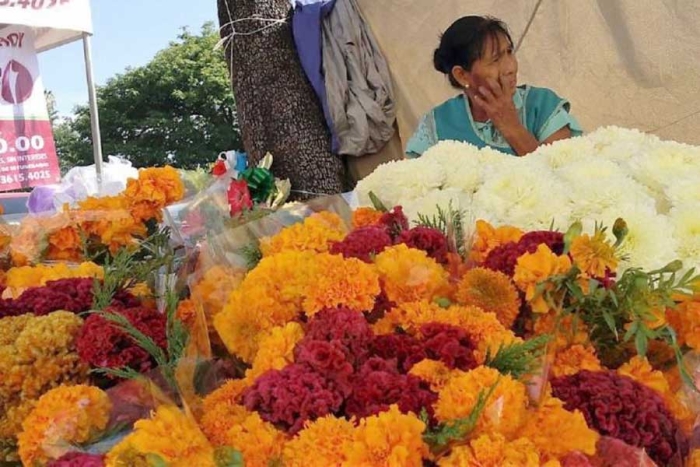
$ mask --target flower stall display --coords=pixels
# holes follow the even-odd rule
[[[581,137],[569,139],[543,146],[525,158],[513,158],[488,148],[480,150],[465,143],[443,142],[433,147],[418,159],[389,162],[358,183],[357,190],[361,204],[370,205],[370,191],[387,205],[402,205],[410,220],[418,220],[418,214],[432,215],[438,206],[446,207],[450,203],[464,212],[467,228],[480,218],[496,226],[515,225],[526,230],[554,228],[565,229],[574,221],[582,220],[590,231],[597,221],[610,226],[618,216],[626,220],[629,231],[624,247],[623,269],[631,267],[659,268],[676,258],[682,259],[689,265],[700,265],[700,218],[693,211],[700,200],[700,148],[668,141],[635,130],[607,127]]]

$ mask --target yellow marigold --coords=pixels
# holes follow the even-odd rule
[[[660,394],[669,410],[680,423],[686,433],[691,433],[695,420],[695,414],[676,396],[664,374],[660,371],[654,369],[646,358],[638,356],[634,356],[631,360],[620,367],[617,371],[619,374],[627,376],[650,388]]]
[[[439,393],[444,387],[450,379],[456,375],[463,373],[458,370],[452,370],[443,363],[439,361],[425,359],[414,365],[409,372],[409,374],[413,375],[429,383],[432,391]]]
[[[355,426],[347,420],[330,415],[307,423],[304,428],[290,441],[285,445],[283,455],[284,465],[292,467],[322,467],[341,466],[346,462],[345,445],[353,440]]]
[[[525,422],[528,402],[526,386],[508,375],[502,375],[496,370],[488,367],[480,366],[475,369],[455,376],[449,380],[438,396],[438,402],[434,405],[436,418],[442,422],[468,417],[472,411],[478,399],[480,393],[488,393],[495,384],[495,389],[486,403],[486,407],[480,416],[475,431],[477,433],[500,433],[510,440]]]
[[[538,246],[536,253],[527,253],[518,258],[513,279],[516,285],[525,293],[526,297],[532,308],[533,312],[538,313],[547,313],[550,308],[545,298],[544,293],[540,293],[537,289],[540,284],[544,281],[555,275],[566,273],[571,269],[571,261],[567,255],[558,256],[550,250],[547,245],[542,244]]]
[[[575,374],[582,370],[597,371],[602,369],[601,363],[595,354],[595,349],[591,346],[586,346],[577,344],[557,352],[551,370],[554,377],[560,377]]]
[[[528,414],[526,422],[519,435],[532,441],[537,448],[543,461],[560,459],[574,450],[589,455],[595,455],[599,434],[588,427],[585,419],[582,413],[578,411],[570,412],[565,409],[561,400],[549,396],[535,411]]]
[[[377,225],[382,217],[383,213],[372,208],[366,207],[361,207],[352,212],[352,225],[354,229],[370,226]]]
[[[252,368],[246,371],[246,378],[251,381],[269,370],[278,369],[282,369],[287,365],[294,362],[294,356],[293,352],[296,345],[304,336],[304,332],[302,326],[298,323],[292,322],[282,326],[273,328],[262,335],[259,340],[259,349],[252,363]]]
[[[484,311],[495,313],[501,323],[508,328],[512,326],[519,313],[521,303],[518,293],[508,276],[500,272],[482,268],[474,268],[467,272],[457,285],[456,299],[460,304],[481,307]]]
[[[448,275],[446,271],[423,251],[410,248],[403,244],[400,244],[386,249],[375,258],[375,263],[388,299],[398,304],[423,300],[430,300],[445,293],[449,290]]]
[[[523,234],[521,230],[517,228],[509,226],[503,226],[496,228],[484,220],[477,220],[476,225],[476,232],[470,254],[470,259],[478,264],[482,263],[493,249],[507,243],[519,241]]]
[[[274,236],[261,241],[261,249],[264,256],[270,256],[287,250],[327,252],[329,247],[329,242],[341,241],[345,236],[347,232],[342,220],[338,215],[325,211],[310,216],[301,223],[295,224],[284,229]]]
[[[555,311],[548,312],[550,313],[537,315],[534,324],[534,334],[537,335],[547,334],[556,337],[552,343],[555,348],[564,348],[575,344],[587,345],[590,340],[587,326],[579,319],[573,315],[559,316]]]
[[[323,253],[316,256],[316,270],[320,272],[307,289],[303,307],[307,316],[311,316],[324,308],[333,308],[342,306],[359,311],[371,311],[374,306],[376,296],[380,293],[379,277],[372,266],[357,259]]]
[[[195,422],[176,407],[161,405],[152,415],[150,419],[144,419],[137,421],[134,425],[134,431],[126,437],[107,454],[105,461],[106,467],[128,467],[127,461],[135,455],[158,455],[168,466],[175,467],[215,467],[213,448]]]
[[[84,443],[103,431],[106,427],[110,417],[111,403],[108,395],[97,387],[81,385],[75,386],[61,386],[48,392],[41,397],[33,410],[23,422],[23,430],[18,437],[19,455],[24,465],[42,465],[50,460],[59,458],[70,451],[72,445]]]
[[[242,422],[231,427],[227,433],[227,441],[226,445],[234,448],[242,453],[246,466],[255,467],[266,467],[273,464],[281,459],[283,450],[287,439],[284,433],[278,430],[271,424],[262,420],[258,413],[250,413]]]
[[[428,449],[422,438],[422,434],[426,427],[424,423],[414,414],[402,414],[396,405],[392,405],[389,410],[374,416],[361,419],[353,434],[353,441],[345,445],[344,449],[347,460],[346,466],[370,466],[377,467],[414,466],[421,467],[423,457],[428,455]]]
[[[242,422],[250,413],[246,408],[239,404],[239,399],[245,389],[248,385],[248,380],[240,379],[235,380],[230,380],[207,396],[203,401],[203,413],[200,423],[201,428],[204,434],[214,446],[225,446],[228,441],[228,431],[234,426]]]
[[[482,435],[470,441],[469,445],[459,446],[453,449],[449,455],[438,462],[438,467],[540,467],[541,463],[538,452],[534,444],[526,438],[519,438],[513,441],[509,441],[499,433],[492,433]]]
[[[602,278],[606,276],[606,269],[615,272],[618,265],[618,261],[615,255],[615,248],[607,241],[604,231],[599,230],[592,236],[585,234],[581,235],[575,238],[571,243],[570,254],[573,259],[574,264],[578,266],[581,271],[590,276]]]
[[[48,282],[62,279],[75,278],[103,278],[103,268],[95,263],[89,262],[85,262],[75,266],[71,266],[65,263],[60,263],[49,265],[41,264],[34,266],[15,267],[8,270],[6,276],[5,283],[7,288],[3,295],[6,298],[18,298],[27,288],[34,287],[43,286]]]
[[[437,315],[445,310],[435,303],[422,300],[424,301],[401,303],[392,309],[381,319],[374,325],[374,330],[376,334],[389,334],[394,332],[398,326],[408,333],[413,335],[417,333],[421,325],[427,323],[435,321]]]

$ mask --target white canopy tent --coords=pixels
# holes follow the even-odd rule
[[[520,64],[519,82],[551,88],[571,102],[573,113],[588,131],[607,125],[635,128],[664,138],[700,145],[700,2],[694,0],[358,0],[363,14],[389,62],[395,86],[400,136],[404,147],[422,114],[459,91],[450,88],[445,78],[433,69],[432,58],[441,33],[457,18],[470,14],[495,16],[507,22],[518,48],[517,54]],[[389,154],[379,155],[382,160],[400,157],[397,143]]]
[[[35,46],[38,53],[46,51],[78,40],[83,40],[86,75],[89,95],[94,156],[97,180],[101,180],[102,172],[102,153],[98,113],[92,63],[91,36],[93,32],[90,0],[34,0],[22,2],[18,1],[6,2],[0,5],[0,30],[9,25],[27,26],[35,32]]]

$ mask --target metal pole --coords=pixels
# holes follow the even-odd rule
[[[88,90],[91,121],[91,128],[93,144],[93,151],[98,185],[101,189],[102,175],[102,166],[103,162],[102,155],[102,149],[96,91],[93,76],[91,41],[91,36],[87,33],[83,33],[83,43]]]

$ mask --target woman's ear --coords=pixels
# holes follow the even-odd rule
[[[451,71],[454,78],[460,85],[466,89],[472,85],[472,78],[470,73],[460,66],[454,66]]]

